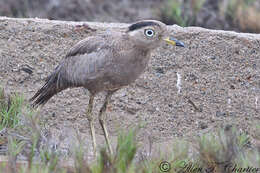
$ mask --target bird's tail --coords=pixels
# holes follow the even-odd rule
[[[47,78],[46,82],[35,94],[29,101],[32,102],[32,101],[34,102],[30,105],[33,107],[37,107],[41,105],[43,105],[53,96],[62,90],[62,88],[58,86],[59,82],[59,71],[56,67],[56,70]]]

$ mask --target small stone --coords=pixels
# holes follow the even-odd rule
[[[143,103],[139,101],[135,102],[140,105],[141,104]]]
[[[128,113],[132,114],[136,114],[140,109],[132,107],[127,107],[125,108]]]
[[[163,68],[161,67],[159,67],[155,69],[156,71],[156,73],[165,74],[165,72]]]
[[[209,127],[208,126],[205,122],[199,122],[199,126],[201,129],[205,129]]]
[[[217,111],[216,114],[217,117],[226,116],[226,112]]]
[[[230,112],[229,111],[228,116],[236,116],[236,113],[234,112]]]
[[[38,74],[42,74],[43,73],[42,70],[37,70],[36,73]]]
[[[15,69],[14,67],[13,72],[18,72],[20,70],[16,68]]]
[[[211,56],[210,59],[213,60],[217,59],[216,56]]]
[[[72,112],[71,111],[71,108],[67,108],[64,110],[68,113]]]
[[[230,89],[235,89],[235,86],[234,85],[230,85]]]

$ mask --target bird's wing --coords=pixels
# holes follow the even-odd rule
[[[93,79],[97,78],[101,75],[103,75],[106,64],[108,64],[110,59],[113,55],[113,46],[111,46],[111,42],[107,41],[108,40],[107,36],[99,35],[100,36],[90,37],[79,42],[74,46],[70,50],[66,56],[61,64],[60,75],[61,79],[68,81],[72,85],[83,86],[87,83],[89,79]]]
[[[98,51],[98,49],[102,48],[107,47],[107,43],[104,37],[100,36],[93,36],[84,39],[80,41],[70,49],[65,58],[72,57],[78,55],[86,54],[91,53]]]
[[[101,78],[104,73],[105,66],[109,63],[109,57],[113,57],[110,44],[105,38],[101,37],[90,37],[81,41],[71,48],[69,52],[61,62],[55,69],[53,73],[47,78],[46,82],[42,88],[38,90],[36,94],[30,99],[31,101],[35,100],[33,104],[34,106],[44,104],[54,95],[63,90],[67,88],[74,87],[87,86],[88,80],[92,80],[97,78]]]

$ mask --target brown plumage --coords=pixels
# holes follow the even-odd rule
[[[92,114],[93,101],[96,94],[102,91],[107,91],[107,96],[99,114],[99,120],[103,130],[110,152],[112,152],[104,120],[103,114],[112,95],[115,91],[133,82],[144,72],[149,60],[151,51],[158,47],[163,40],[173,45],[184,46],[181,42],[169,36],[166,25],[158,21],[150,20],[146,20],[135,23],[120,31],[108,31],[100,33],[94,36],[89,37],[79,42],[72,48],[61,62],[55,69],[53,73],[47,78],[46,82],[42,88],[38,90],[34,96],[30,100],[35,102],[31,103],[34,107],[45,104],[52,96],[65,89],[76,87],[83,87],[89,90],[90,94],[90,98],[88,108],[87,115],[90,125],[92,138],[93,142],[94,152],[96,151],[95,135]]]

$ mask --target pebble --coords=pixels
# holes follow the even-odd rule
[[[217,117],[226,116],[226,112],[216,111],[216,115]]]
[[[36,74],[43,74],[42,70],[38,70],[37,69]]]
[[[202,129],[204,129],[208,128],[208,125],[204,122],[200,121],[199,123],[199,127]]]

